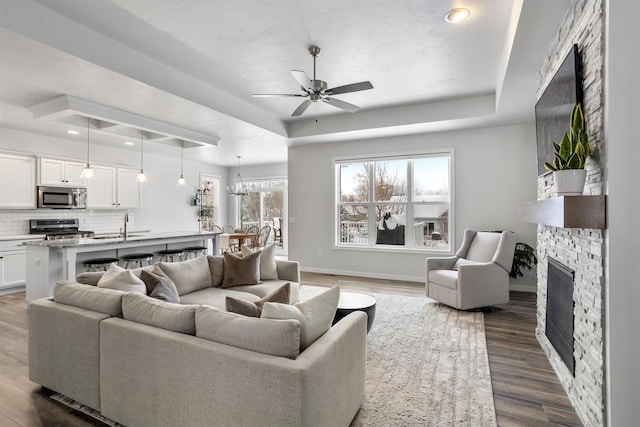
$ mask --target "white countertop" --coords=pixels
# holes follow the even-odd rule
[[[137,235],[133,232],[126,240],[122,237],[103,238],[106,236],[98,236],[91,238],[67,239],[62,240],[34,241],[24,242],[28,246],[36,246],[56,248],[73,248],[95,246],[102,246],[111,245],[115,243],[125,244],[129,242],[144,242],[157,240],[158,241],[179,238],[193,238],[193,240],[204,239],[209,239],[221,233],[204,232],[184,231],[182,232],[166,232],[146,233]]]
[[[4,236],[0,236],[0,241],[22,240],[42,240],[44,239],[44,235],[32,234],[27,234],[23,235],[16,235]]]

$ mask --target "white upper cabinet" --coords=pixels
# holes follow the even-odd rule
[[[0,208],[11,209],[29,209],[36,208],[36,159],[33,157],[0,154]]]
[[[136,208],[140,208],[140,184],[136,183],[135,181],[138,171],[129,169],[119,168],[117,170],[117,198],[118,200],[117,207],[123,209]]]
[[[116,189],[116,168],[107,166],[92,165],[92,170],[94,171],[96,178],[94,179],[88,180],[87,187],[88,208],[117,208]]]
[[[97,179],[88,180],[88,207],[99,209],[111,208],[122,209],[131,209],[140,207],[140,191],[139,184],[135,183],[135,178],[138,172],[135,170],[105,166],[91,165]]]
[[[53,159],[40,158],[40,185],[67,186],[87,186],[86,180],[82,180],[80,177],[85,165],[77,162],[72,162]]]

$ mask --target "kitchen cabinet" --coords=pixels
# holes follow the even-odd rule
[[[120,168],[96,165],[91,165],[96,175],[96,180],[88,180],[88,208],[105,209],[115,208],[118,209],[131,209],[140,207],[140,191],[139,184],[134,182],[138,171],[124,168]]]
[[[50,159],[40,158],[40,185],[69,186],[87,186],[86,180],[80,178],[85,165],[81,163]]]
[[[36,208],[36,159],[32,157],[4,154],[0,154],[0,209],[31,209]]]
[[[24,240],[11,240],[7,241],[0,241],[0,294],[5,293],[7,288],[22,286],[26,284],[26,246],[23,245]]]

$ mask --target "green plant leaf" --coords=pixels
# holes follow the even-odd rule
[[[555,171],[557,170],[554,166],[547,162],[545,162],[544,165],[545,169],[549,170],[550,171]]]
[[[579,169],[581,159],[579,155],[575,153],[570,156],[570,157],[567,162],[568,169]]]
[[[571,154],[573,150],[572,151],[571,142],[569,136],[567,133],[565,133],[562,140],[560,144],[559,156],[561,159],[566,161]]]

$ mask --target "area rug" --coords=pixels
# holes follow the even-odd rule
[[[496,419],[487,352],[483,312],[461,312],[440,304],[432,299],[371,293],[377,302],[374,324],[368,336],[368,351],[366,393],[365,401],[351,426],[496,426]],[[302,286],[301,300],[323,291],[320,287]]]

